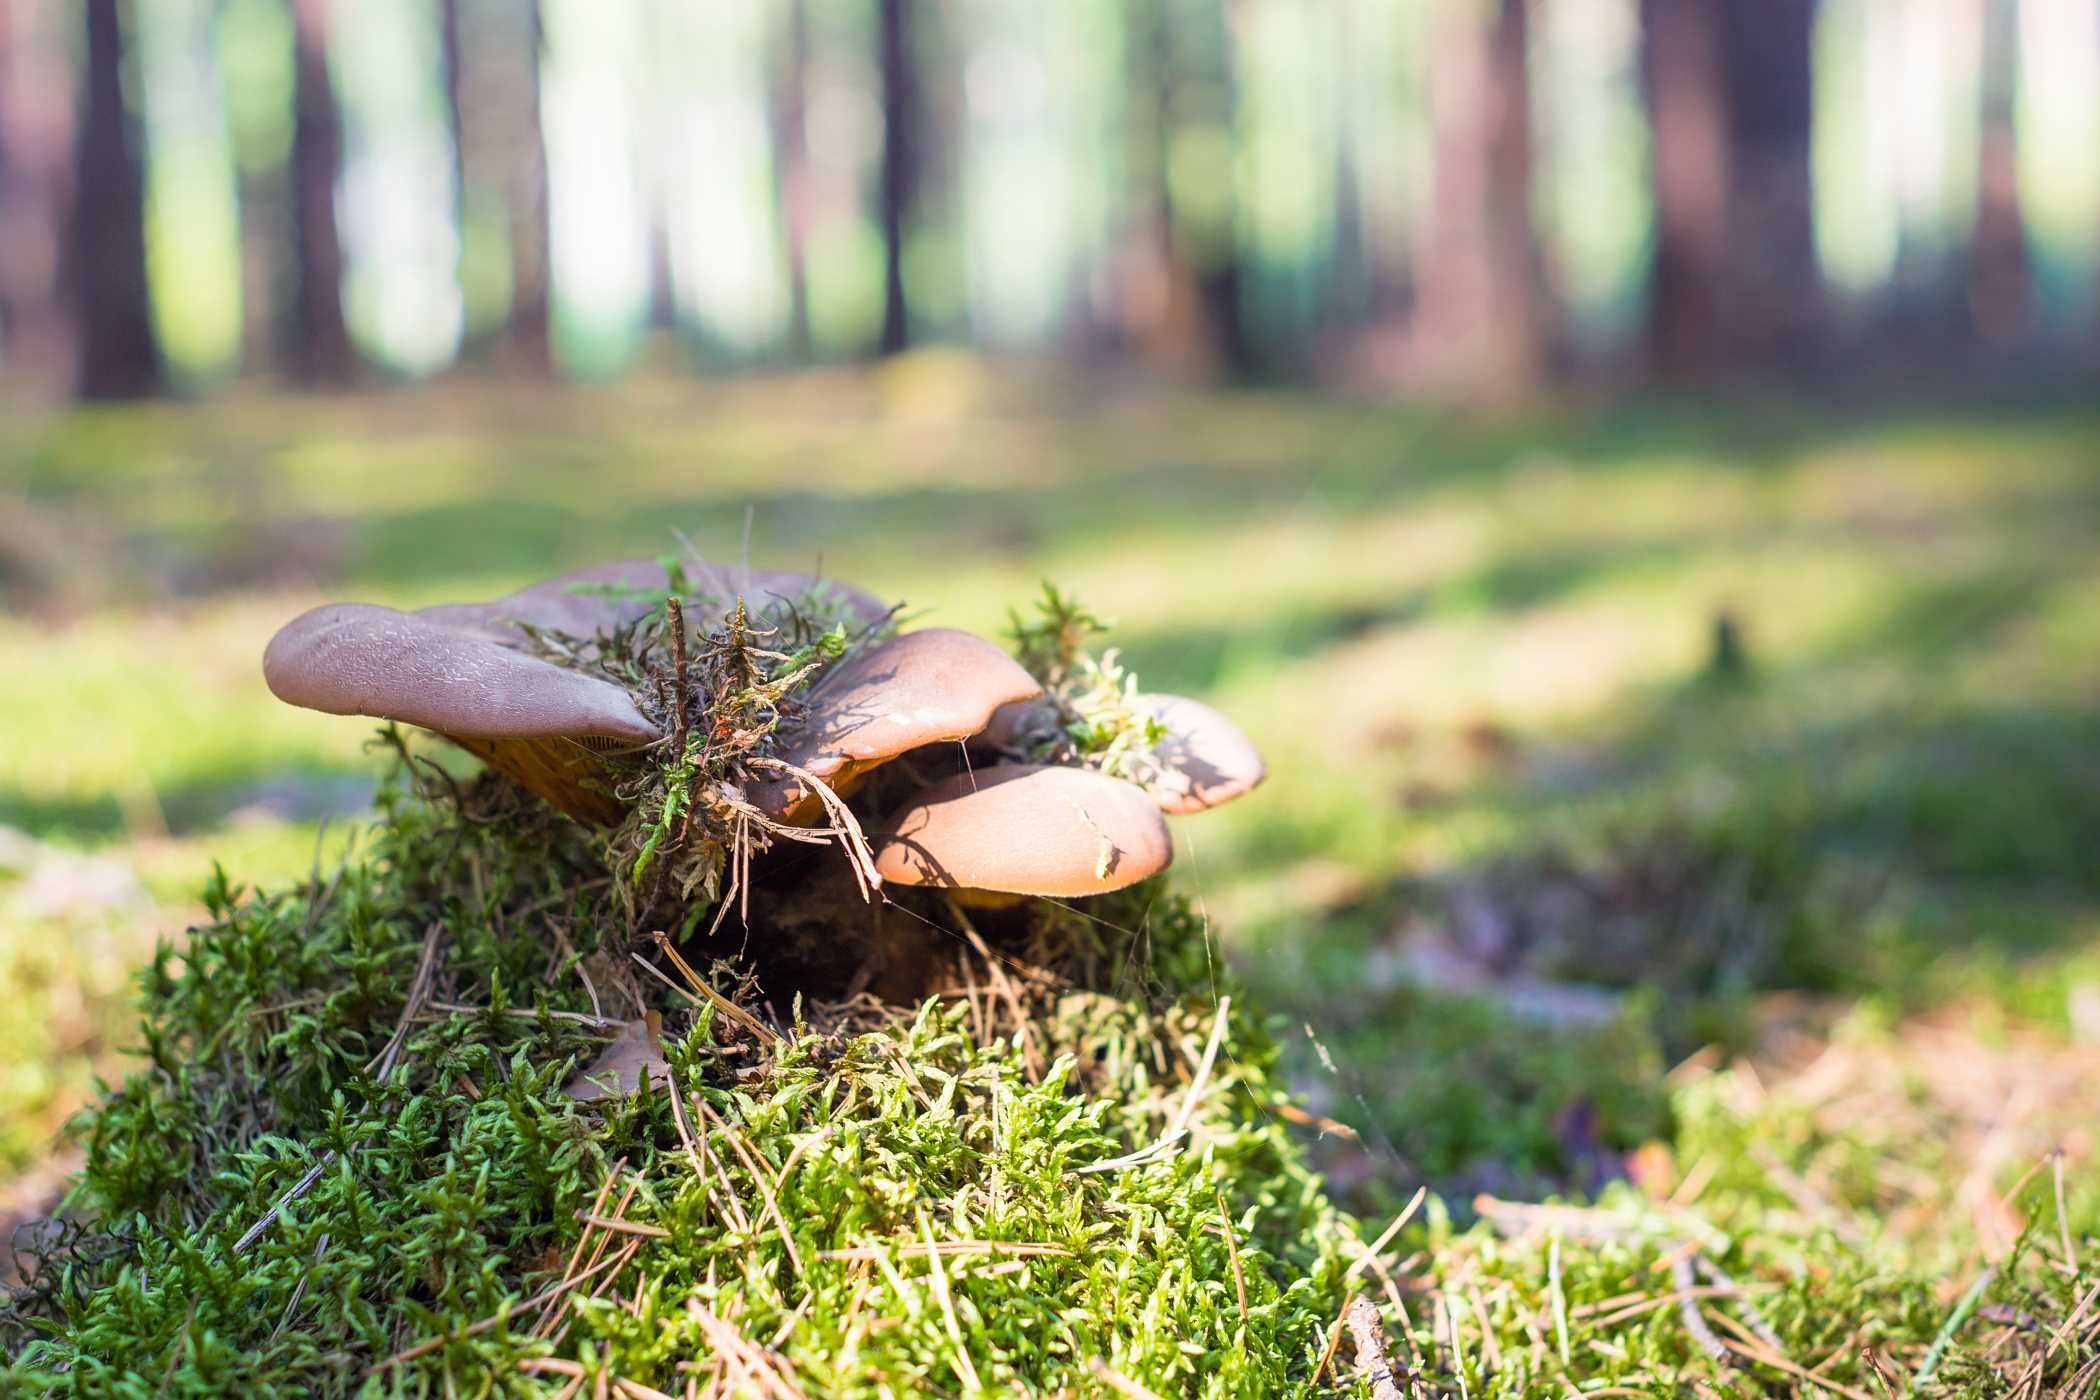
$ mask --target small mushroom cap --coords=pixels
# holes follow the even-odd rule
[[[356,714],[406,722],[451,735],[473,738],[606,738],[642,744],[660,737],[657,728],[639,712],[626,692],[609,682],[507,649],[476,634],[371,604],[330,604],[309,611],[281,628],[265,649],[264,673],[271,690],[287,703],[332,714]]]
[[[1173,855],[1164,818],[1150,797],[1135,785],[1085,769],[1037,765],[1000,765],[958,775],[917,795],[893,815],[875,842],[877,870],[886,881],[907,885],[933,885],[1027,895],[1080,896],[1102,893],[1129,886],[1166,868]]]
[[[634,622],[660,601],[670,584],[665,568],[653,559],[633,559],[596,566],[540,582],[490,602],[441,604],[421,610],[417,615],[447,626],[473,632],[489,641],[511,645],[520,640],[517,623],[588,639]],[[743,596],[752,614],[762,613],[779,600],[796,600],[819,588],[862,624],[880,621],[891,611],[871,594],[849,585],[793,571],[745,570],[700,564],[688,572],[689,581],[703,593],[720,599],[725,609],[736,596]],[[607,587],[630,591],[625,594],[598,591]]]
[[[1136,707],[1161,722],[1168,735],[1151,749],[1158,768],[1147,787],[1162,810],[1179,815],[1205,810],[1243,795],[1264,780],[1267,768],[1257,748],[1239,727],[1214,708],[1190,698],[1163,694],[1137,696]]]
[[[934,627],[901,635],[876,645],[817,682],[803,725],[786,736],[778,756],[836,787],[904,752],[929,744],[964,739],[980,731],[1000,705],[1040,693],[1040,685],[999,647],[968,632]],[[754,802],[771,816],[797,822],[811,819],[822,808],[800,779],[788,775],[752,793]]]

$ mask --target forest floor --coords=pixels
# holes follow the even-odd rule
[[[1271,760],[1267,787],[1184,831],[1177,873],[1284,1042],[1314,1158],[1371,1235],[1425,1184],[1433,1192],[1362,1280],[1415,1313],[1416,1366],[1492,1394],[1512,1352],[1583,1395],[1711,1387],[1873,1395],[2094,1383],[2100,1349],[2100,586],[2100,418],[2089,411],[1829,414],[1796,408],[1566,407],[1494,422],[1271,393],[1185,394],[986,375],[971,362],[930,354],[880,371],[722,385],[655,379],[594,393],[451,385],[373,398],[256,397],[71,413],[21,425],[0,443],[0,1208],[48,1200],[60,1124],[127,1061],[131,973],[190,920],[213,861],[245,882],[290,882],[340,850],[371,792],[370,724],[284,708],[260,683],[261,645],[295,611],[333,597],[411,605],[492,595],[567,567],[674,548],[677,528],[706,555],[824,571],[988,634],[1047,577],[1119,624],[1110,638],[1148,687],[1204,695],[1246,725]]]

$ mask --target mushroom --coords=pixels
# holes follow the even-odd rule
[[[1151,749],[1157,768],[1145,784],[1162,810],[1177,815],[1210,809],[1243,795],[1264,780],[1267,768],[1258,750],[1240,728],[1216,709],[1191,698],[1166,694],[1147,694],[1136,697],[1136,707],[1158,721],[1167,735]]]
[[[970,633],[948,628],[930,628],[901,635],[876,645],[816,682],[802,726],[784,736],[777,757],[844,794],[864,773],[908,751],[931,744],[962,740],[979,733],[1002,705],[1041,693],[1039,684],[1000,648]],[[750,796],[759,809],[778,820],[807,826],[822,811],[820,800],[803,777],[790,773],[759,785]]]
[[[1133,775],[1166,813],[1182,815],[1206,810],[1241,796],[1264,780],[1267,770],[1258,750],[1238,726],[1213,707],[1191,698],[1160,693],[1134,695],[1133,709],[1159,722],[1166,735],[1149,749],[1147,771]],[[1008,754],[1042,752],[1040,745],[1057,739],[1062,731],[1056,706],[1045,695],[1000,706],[974,740],[975,747]]]
[[[1013,764],[965,772],[916,794],[891,816],[874,843],[876,868],[886,882],[1018,895],[1083,896],[1109,892],[1142,881],[1169,866],[1172,843],[1160,810],[1141,788],[1080,767]]]
[[[312,609],[281,628],[264,650],[264,678],[276,696],[291,704],[328,713],[364,715],[414,724],[446,736],[582,822],[617,823],[624,807],[598,784],[598,767],[590,752],[651,743],[660,737],[658,729],[638,710],[625,690],[604,680],[499,646],[480,631],[370,604],[342,603]]]

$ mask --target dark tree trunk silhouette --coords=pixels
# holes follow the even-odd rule
[[[1728,253],[1729,155],[1725,98],[1721,78],[1721,0],[1642,0],[1642,68],[1651,135],[1654,239],[1646,333],[1650,371],[1661,379],[1684,381],[1703,377],[1717,368],[1723,355],[1720,295]]]
[[[1987,345],[2000,345],[2016,337],[2026,324],[2029,292],[2028,270],[2017,169],[2017,141],[2014,112],[2017,59],[2017,0],[1982,0],[1977,205],[1969,255],[1968,301],[1971,324],[1978,339]]]
[[[545,42],[540,0],[526,0],[525,110],[519,122],[510,170],[506,202],[510,215],[512,297],[509,324],[509,341],[518,368],[538,373],[551,372],[551,281],[548,179],[543,123],[541,71]]]
[[[73,138],[70,81],[61,61],[34,42],[27,7],[18,0],[0,0],[0,334],[4,334],[5,373],[10,380],[49,397],[65,393],[74,381],[78,343],[72,307],[62,292],[61,276]]]
[[[1171,170],[1175,146],[1193,129],[1209,126],[1229,131],[1232,118],[1231,35],[1222,16],[1207,7],[1201,14],[1176,8],[1175,0],[1136,0],[1126,7],[1126,90],[1131,111],[1126,145],[1138,192],[1119,278],[1120,311],[1127,339],[1150,361],[1174,374],[1223,370],[1238,377],[1251,371],[1255,354],[1242,326],[1242,286],[1229,184],[1214,183],[1209,190],[1220,198],[1207,210],[1185,207],[1176,196]]]
[[[904,272],[908,228],[917,170],[919,103],[912,55],[908,0],[880,0],[878,34],[881,104],[884,126],[878,201],[880,230],[884,246],[884,305],[878,352],[887,355],[902,351],[910,344],[910,318]]]
[[[545,160],[540,131],[539,76],[541,41],[538,4],[503,0],[443,0],[439,13],[444,89],[452,141],[455,222],[461,236],[459,278],[463,293],[479,273],[472,260],[499,256],[492,246],[470,242],[469,233],[500,217],[507,227],[505,273],[510,281],[507,317],[498,324],[494,307],[470,308],[461,358],[500,357],[506,369],[537,376],[550,370],[547,321]]]
[[[1729,359],[1755,373],[1801,374],[1815,351],[1821,311],[1820,272],[1814,242],[1811,156],[1812,60],[1815,0],[1725,0],[1722,54],[1728,117],[1730,190],[1724,314],[1729,325]]]
[[[344,317],[341,294],[343,259],[334,203],[341,156],[340,121],[327,58],[330,0],[291,0],[294,37],[293,131],[290,158],[295,265],[288,367],[294,377],[308,384],[338,383],[350,378],[356,364]]]
[[[143,163],[139,127],[124,97],[124,18],[119,0],[85,0],[85,98],[76,148],[75,201],[71,238],[72,274],[80,321],[79,394],[89,398],[135,398],[159,387],[160,365],[151,319],[144,244]]]
[[[1649,361],[1660,378],[1691,383],[1721,373],[1797,376],[1809,368],[1821,328],[1820,275],[1812,229],[1811,131],[1814,0],[1643,0],[1643,72],[1654,147],[1653,178],[1656,224],[1647,330]]]
[[[808,140],[808,81],[811,45],[807,0],[785,0],[786,31],[772,116],[777,157],[776,195],[780,217],[789,292],[789,351],[796,360],[806,360],[812,352],[808,278],[807,245],[816,193]]]
[[[1508,399],[1533,391],[1545,370],[1550,317],[1531,209],[1532,168],[1525,0],[1498,0],[1486,25],[1462,7],[1446,8],[1430,84],[1435,154],[1434,196],[1425,248],[1416,331],[1420,372],[1436,386],[1465,397]]]

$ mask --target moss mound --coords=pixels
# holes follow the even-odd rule
[[[598,837],[487,777],[463,791],[396,780],[357,856],[299,888],[273,895],[214,880],[208,922],[143,974],[143,1067],[75,1125],[88,1157],[66,1212],[21,1258],[26,1279],[0,1323],[14,1386],[82,1394],[605,1393],[880,1395],[1143,1386],[1167,1395],[1307,1392],[1340,1308],[1349,1222],[1331,1207],[1278,1120],[1272,1045],[1244,1010],[1231,1010],[1201,921],[1155,883],[1076,905],[1046,901],[958,930],[956,910],[911,910],[947,962],[916,1007],[805,995],[741,961],[730,932],[687,953],[721,953],[703,989],[642,975]],[[579,1069],[622,1059],[635,1092],[578,1100]]]

